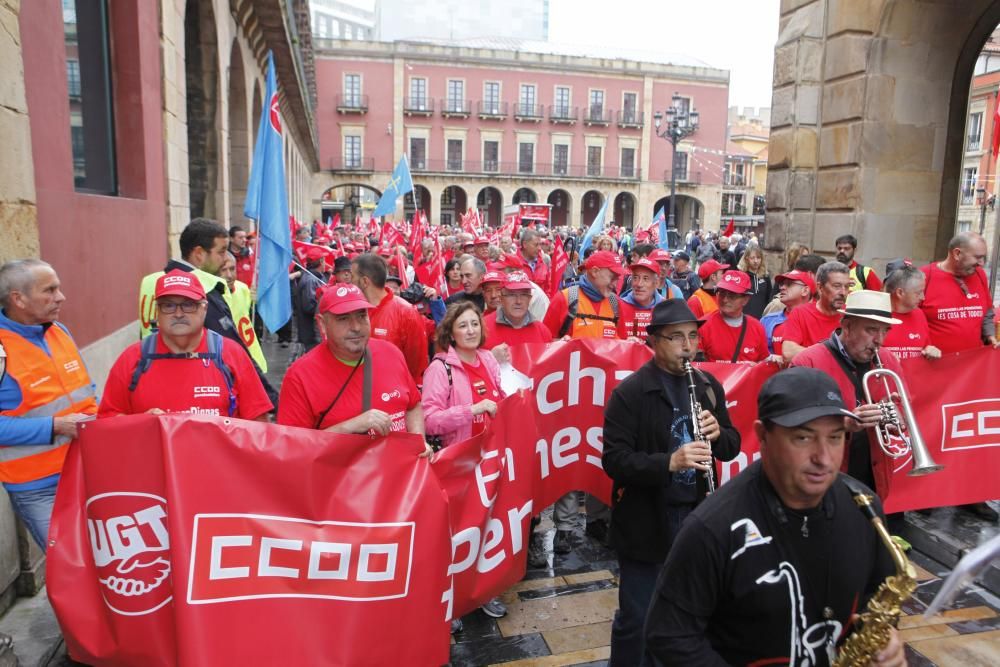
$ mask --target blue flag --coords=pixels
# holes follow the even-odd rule
[[[662,205],[654,216],[653,223],[658,225],[658,247],[665,250],[668,249],[668,243],[667,224],[664,207]]]
[[[608,199],[606,198],[584,238],[580,247],[580,257],[582,258],[587,250],[590,246],[594,237],[602,232],[605,224],[605,218],[608,205]]]
[[[390,180],[371,216],[378,217],[394,213],[396,208],[396,201],[398,197],[414,190],[406,153],[404,154],[393,172]]]
[[[290,319],[292,313],[288,267],[292,260],[292,251],[281,130],[281,121],[273,57],[269,51],[266,89],[243,215],[257,221],[258,230],[257,261],[257,309],[265,326],[274,333]]]

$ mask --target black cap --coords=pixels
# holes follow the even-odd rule
[[[887,276],[896,270],[904,268],[907,266],[912,266],[913,262],[911,260],[904,258],[893,260],[887,263],[886,270],[886,276]]]
[[[657,329],[665,325],[692,322],[700,327],[705,322],[699,320],[684,300],[677,298],[672,298],[660,302],[653,308],[651,321],[646,328],[647,334],[652,334]]]
[[[690,261],[690,256],[687,252],[683,251],[678,251],[673,254],[673,258],[682,260],[686,261]]]
[[[395,282],[401,286],[403,282],[401,278],[397,275],[389,274],[386,278],[386,282]]]
[[[828,416],[856,417],[846,409],[838,385],[829,375],[817,369],[806,367],[794,367],[779,372],[765,382],[758,396],[758,418],[763,421],[770,421],[785,427],[796,427],[818,418]]]
[[[334,264],[334,273],[338,272],[351,269],[351,259],[345,256],[343,257],[336,257]]]

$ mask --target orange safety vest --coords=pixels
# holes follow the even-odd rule
[[[586,338],[605,338],[612,339],[618,337],[617,332],[616,314],[611,304],[610,298],[606,298],[601,301],[599,309],[595,309],[594,304],[584,292],[580,289],[578,296],[576,316],[573,320],[569,334],[573,339]],[[587,316],[598,316],[603,319],[592,318]],[[568,290],[564,290],[569,302]]]
[[[51,356],[38,346],[12,331],[0,327],[0,342],[7,354],[6,373],[17,382],[22,394],[22,403],[15,408],[0,411],[0,415],[14,417],[56,417],[74,413],[96,414],[98,409],[94,388],[78,349],[68,334],[57,325],[52,324],[44,334]],[[54,444],[22,446],[0,446],[0,482],[18,484],[40,479],[60,472],[67,452],[69,439],[61,436],[55,439]]]
[[[703,313],[702,319],[719,309],[716,298],[704,290],[700,288],[694,292],[692,296],[698,299],[701,304]]]

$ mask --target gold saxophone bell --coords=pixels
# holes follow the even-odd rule
[[[875,431],[878,442],[883,452],[891,458],[895,459],[904,457],[912,452],[913,466],[908,475],[918,476],[940,471],[944,466],[935,463],[930,454],[919,430],[906,389],[900,376],[892,370],[884,368],[876,351],[873,360],[873,368],[862,376],[862,384],[867,402],[877,404],[882,413],[881,420]],[[873,400],[872,384],[880,381],[885,392],[885,397],[877,403]],[[899,398],[899,407],[891,396],[895,393]],[[902,408],[902,417],[898,408]]]

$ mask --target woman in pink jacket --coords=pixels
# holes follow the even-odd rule
[[[473,302],[463,301],[450,305],[436,332],[436,349],[448,351],[438,353],[424,372],[422,398],[426,433],[440,437],[443,447],[459,442],[486,430],[491,419],[495,416],[498,403],[504,396],[500,383],[499,366],[492,353],[480,349],[485,341],[485,331],[480,310]],[[494,618],[504,617],[508,610],[499,599],[494,598],[480,608],[484,613]],[[461,618],[452,621],[452,633],[462,630]]]
[[[480,311],[472,302],[464,301],[450,305],[437,329],[436,336],[437,349],[447,351],[437,353],[423,375],[422,402],[426,432],[440,437],[443,447],[459,442],[484,431],[496,413],[498,403],[504,396],[500,383],[499,366],[492,354],[481,349],[485,341],[485,331]]]

